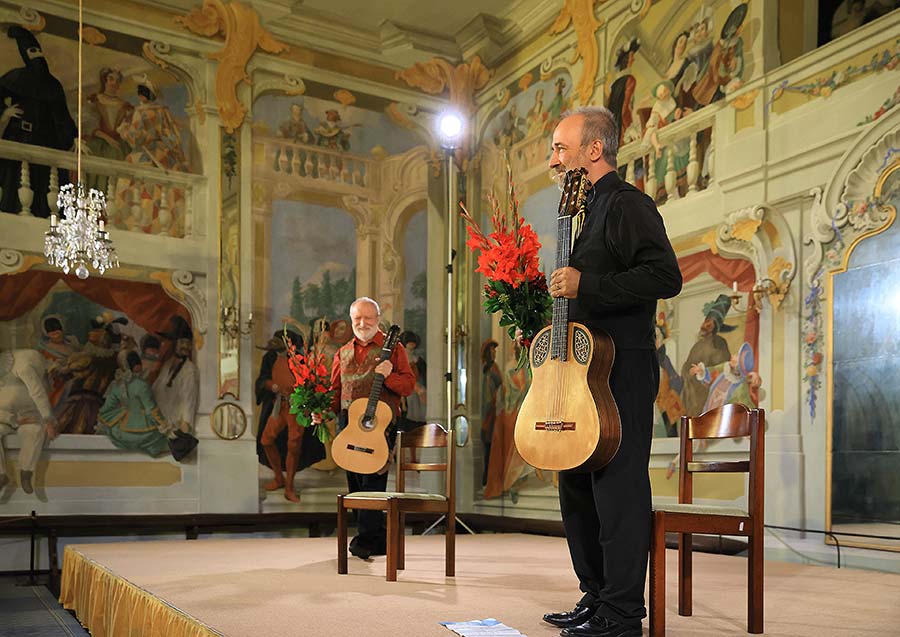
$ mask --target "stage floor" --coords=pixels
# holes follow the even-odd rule
[[[563,538],[508,534],[458,536],[456,578],[444,577],[443,536],[407,537],[406,569],[393,584],[385,581],[385,557],[366,562],[350,556],[348,576],[336,574],[336,539],[245,539],[142,542],[67,546],[66,567],[77,561],[126,581],[162,602],[161,607],[179,610],[198,623],[212,629],[205,632],[236,637],[324,635],[450,637],[452,633],[437,623],[494,617],[531,637],[550,637],[559,631],[539,620],[544,612],[570,608],[579,596]],[[765,579],[765,635],[814,636],[900,635],[900,575],[767,561]],[[671,636],[714,636],[746,634],[746,559],[738,557],[696,553],[694,565],[694,617],[677,616],[676,551],[668,550],[667,629]],[[88,604],[104,606],[103,600],[87,594],[89,586],[101,587],[96,578],[83,574],[63,582],[62,602],[75,608],[82,623],[90,622]],[[87,624],[95,637],[122,632]],[[115,605],[109,591],[106,604]]]

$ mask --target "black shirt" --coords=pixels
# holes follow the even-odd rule
[[[658,299],[673,297],[681,291],[682,278],[676,257],[667,236],[662,218],[651,198],[620,179],[616,171],[611,171],[595,183],[589,196],[583,228],[573,247],[569,265],[582,272],[577,297],[569,302],[569,320],[583,323],[589,327],[602,329],[610,335],[617,349],[655,349],[654,319]]]

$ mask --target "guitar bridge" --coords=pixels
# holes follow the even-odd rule
[[[347,444],[347,449],[351,451],[355,451],[370,454],[374,454],[374,449],[362,446],[351,444]]]
[[[558,432],[563,431],[574,431],[576,428],[576,422],[570,422],[554,420],[555,421],[539,421],[535,423],[535,430],[542,430]]]

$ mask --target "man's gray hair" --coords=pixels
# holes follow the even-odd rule
[[[564,119],[570,116],[578,115],[582,116],[584,121],[581,142],[583,146],[588,146],[595,140],[600,140],[603,147],[602,155],[605,162],[614,168],[616,167],[619,142],[619,131],[615,116],[608,108],[601,106],[584,106],[565,112],[562,117]]]
[[[377,315],[381,317],[381,310],[379,304],[373,299],[369,297],[364,296],[356,299],[350,304],[350,311],[356,305],[364,302],[369,303],[375,307]]]

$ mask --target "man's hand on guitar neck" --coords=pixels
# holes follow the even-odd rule
[[[393,365],[390,360],[384,360],[376,366],[374,370],[376,374],[380,374],[386,378],[390,375],[393,369]]]
[[[573,299],[577,297],[581,275],[581,272],[573,267],[568,266],[555,270],[551,275],[549,289],[551,296],[555,298],[559,297]]]

